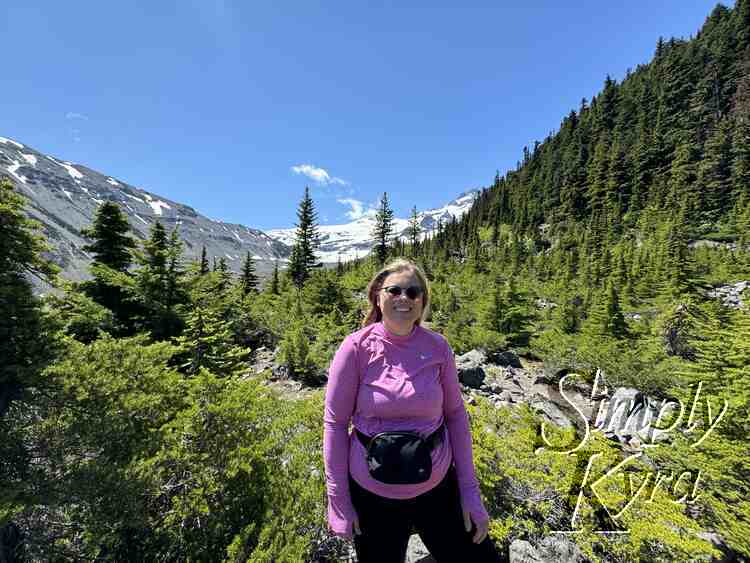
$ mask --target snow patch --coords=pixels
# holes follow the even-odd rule
[[[120,186],[120,183],[113,179],[114,178],[109,177],[106,181],[110,184],[114,186]]]
[[[20,149],[26,148],[21,144],[11,139],[3,137],[0,137],[0,143],[4,144],[9,143],[14,145]]]
[[[237,240],[241,243],[243,243],[244,242],[242,238],[235,232],[233,232],[233,234]]]
[[[72,203],[73,199],[71,193],[63,188],[62,190],[64,193],[70,200]]]
[[[225,255],[228,259],[232,260],[236,259],[230,255],[225,253]]]
[[[70,163],[59,164],[68,171],[67,172],[75,179],[78,179],[83,178],[83,174],[73,167],[71,163]]]
[[[144,204],[146,203],[144,200],[138,197],[132,195],[128,193],[123,192],[125,196]]]
[[[171,209],[169,205],[164,202],[160,200],[150,200],[149,203],[153,210],[156,215],[162,215],[163,213],[162,208]]]
[[[24,184],[26,183],[26,177],[22,176],[17,173],[18,168],[21,166],[19,162],[14,160],[12,165],[6,168],[17,180]]]
[[[144,193],[144,197],[147,199],[148,203],[152,208],[154,213],[161,216],[163,213],[162,208],[171,209],[171,207],[166,203],[160,200],[154,200],[152,196]]]
[[[22,153],[21,155],[27,162],[33,166],[36,166],[37,162],[37,159],[35,155]]]
[[[103,202],[104,201],[95,197],[91,197],[91,199],[97,203],[99,205],[101,205]]]
[[[66,169],[66,170],[74,179],[78,179],[83,178],[83,174],[77,170],[68,162],[63,163],[48,155],[47,158],[56,164]]]
[[[148,225],[148,222],[141,217],[137,214],[134,213],[134,216],[145,224]]]

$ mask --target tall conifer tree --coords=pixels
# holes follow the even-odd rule
[[[388,201],[387,192],[384,192],[375,216],[375,221],[372,232],[372,236],[375,242],[373,250],[375,259],[379,265],[385,264],[388,254],[388,248],[390,244],[393,230],[393,220],[394,214]]]
[[[131,263],[132,259],[131,251],[137,246],[135,240],[129,235],[130,227],[126,217],[122,212],[117,204],[106,200],[97,210],[91,227],[83,230],[81,234],[94,241],[83,249],[93,254],[94,261],[117,271],[126,272]]]
[[[313,268],[317,268],[321,266],[316,257],[315,252],[319,245],[319,236],[317,222],[317,214],[315,210],[313,201],[309,193],[309,187],[306,187],[304,196],[298,207],[297,214],[298,221],[296,225],[295,240],[290,260],[289,269],[292,280],[297,288],[301,289],[309,277]]]
[[[210,272],[210,267],[208,259],[207,252],[205,245],[202,248],[200,261],[199,266],[199,275],[204,275]]]
[[[412,253],[416,255],[420,235],[422,231],[422,228],[419,222],[416,206],[413,206],[407,229],[407,236],[412,249]]]
[[[247,295],[251,292],[257,292],[258,280],[255,270],[254,261],[249,251],[247,252],[245,260],[243,263],[242,268],[240,283],[243,295]]]

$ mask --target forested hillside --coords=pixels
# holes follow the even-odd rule
[[[529,365],[541,365],[552,383],[574,372],[585,385],[603,376],[609,388],[631,386],[655,400],[669,398],[688,406],[659,447],[640,448],[631,468],[607,486],[597,501],[623,505],[647,471],[670,475],[674,486],[654,486],[615,519],[628,534],[601,534],[602,509],[590,495],[584,500],[575,534],[566,536],[580,551],[579,561],[706,561],[723,556],[750,559],[750,318],[747,292],[728,304],[714,297],[724,287],[750,278],[750,0],[738,0],[733,10],[718,5],[695,38],[659,40],[652,62],[637,67],[619,84],[607,77],[601,92],[564,118],[557,131],[524,152],[519,165],[484,189],[469,212],[423,241],[415,220],[407,242],[391,240],[392,212],[385,194],[377,216],[373,256],[325,270],[316,263],[316,207],[307,192],[299,207],[297,232],[289,270],[277,271],[261,288],[249,253],[237,277],[223,259],[207,255],[188,264],[177,232],[155,223],[143,245],[136,242],[118,205],[105,201],[86,231],[92,279],[74,284],[55,277],[36,224],[24,215],[24,198],[8,180],[0,187],[0,560],[205,561],[345,561],[348,545],[327,532],[322,450],[323,397],[327,366],[339,344],[363,319],[365,285],[386,259],[407,255],[422,266],[431,282],[429,325],[446,336],[457,355],[479,348],[491,357],[512,349]],[[481,397],[469,402],[476,465],[491,523],[490,536],[506,552],[515,540],[537,543],[572,525],[582,461],[596,452],[598,474],[629,454],[600,432],[593,432],[575,456],[541,448],[540,415],[523,403],[503,408]],[[60,293],[34,298],[30,279],[36,275],[58,285]],[[698,476],[687,503],[678,484],[684,471]],[[301,391],[292,398],[278,391],[278,382],[298,381]],[[569,430],[552,432],[558,443],[576,439]]]

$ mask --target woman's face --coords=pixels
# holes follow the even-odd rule
[[[423,297],[422,293],[413,300],[406,295],[406,289],[413,286],[423,290],[419,278],[412,272],[407,270],[389,274],[384,280],[377,294],[377,303],[383,315],[383,321],[387,328],[395,334],[409,334],[415,322],[421,317],[423,306]],[[397,296],[393,295],[384,289],[391,286],[401,286],[401,293]]]

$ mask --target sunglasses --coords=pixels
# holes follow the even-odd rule
[[[397,285],[392,285],[390,286],[382,287],[381,290],[383,290],[390,294],[391,296],[396,297],[400,296],[404,292],[406,296],[411,300],[415,300],[423,294],[423,288],[418,286],[411,286],[407,288],[403,288]]]

